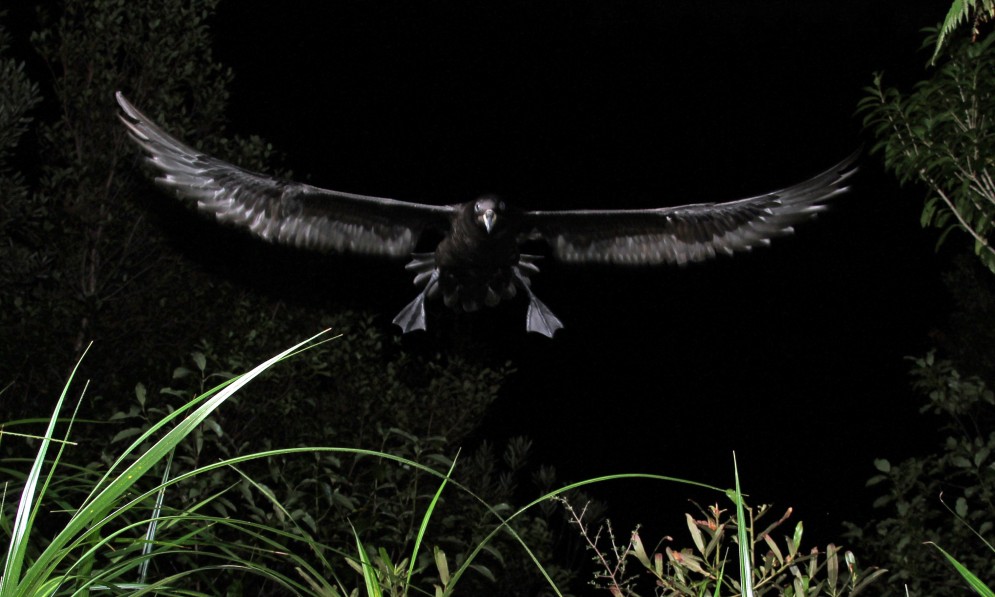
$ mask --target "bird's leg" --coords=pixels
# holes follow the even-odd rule
[[[513,266],[512,270],[519,287],[525,291],[529,298],[529,303],[527,314],[526,328],[528,332],[535,332],[551,338],[557,330],[564,326],[555,314],[541,301],[535,296],[530,287],[530,281],[518,266]]]

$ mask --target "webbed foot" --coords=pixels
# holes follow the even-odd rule
[[[408,305],[403,308],[393,320],[393,323],[402,329],[402,333],[406,333],[417,330],[423,330],[427,329],[427,324],[425,308],[425,301],[428,296],[436,287],[439,275],[438,270],[433,270],[430,275],[423,289]]]
[[[529,298],[529,304],[526,317],[526,331],[533,332],[552,338],[557,330],[564,327],[559,319],[531,290],[528,277],[520,271],[519,267],[513,267],[514,278],[518,281],[518,286],[526,292]]]

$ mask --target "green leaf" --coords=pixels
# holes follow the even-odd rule
[[[437,546],[435,546],[433,550],[433,556],[443,587],[449,584],[450,576],[448,562],[444,551]]]
[[[701,531],[693,518],[690,514],[686,514],[687,524],[694,543],[699,552],[703,555],[706,555],[704,540]]]
[[[365,584],[368,597],[382,597],[382,594],[376,570],[372,564],[368,554],[359,536],[354,527],[352,529],[356,545],[356,548],[360,558],[361,571]]]
[[[955,466],[959,468],[963,468],[968,469],[973,468],[971,461],[967,458],[963,456],[957,456],[951,457],[951,463]]]
[[[947,36],[963,21],[967,19],[970,8],[974,5],[977,0],[954,0],[940,27],[936,42],[935,50],[930,60],[930,64],[935,64],[937,58],[942,48]]]
[[[474,564],[469,567],[493,583],[498,581],[497,580],[494,574],[488,567],[478,564]]]
[[[783,565],[785,561],[784,557],[779,547],[773,539],[768,534],[764,534],[763,538],[774,555],[777,561],[778,565]]]
[[[967,500],[963,497],[958,497],[955,502],[955,507],[954,509],[957,515],[962,518],[966,518],[968,511]]]
[[[837,554],[837,549],[835,545],[831,543],[827,546],[826,562],[827,568],[827,578],[830,595],[835,595],[838,583],[838,570],[839,564]]]
[[[971,588],[983,597],[995,597],[995,593],[975,575],[950,554],[934,543],[927,542],[939,551],[956,570]]]
[[[642,565],[649,569],[653,569],[648,555],[638,533],[634,531],[632,534],[630,542],[632,547],[632,552]]]
[[[450,467],[435,493],[424,514],[413,546],[406,578],[406,584],[410,585],[419,551],[422,542],[430,520],[446,485],[450,479],[456,464],[456,458],[454,458]],[[448,576],[448,567],[446,573]]]
[[[920,218],[921,227],[926,228],[931,223],[936,212],[938,201],[939,203],[939,197],[933,196],[926,201]]]
[[[117,432],[110,442],[111,444],[116,443],[125,439],[136,436],[142,432],[142,430],[138,428],[128,428]]]
[[[791,557],[794,558],[800,550],[801,542],[803,534],[803,522],[799,521],[796,525],[791,539],[790,552]]]

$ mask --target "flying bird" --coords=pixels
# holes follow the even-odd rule
[[[564,324],[531,290],[531,276],[537,273],[539,256],[521,253],[521,244],[530,241],[545,241],[553,258],[568,263],[596,263],[625,265],[686,264],[769,244],[771,237],[792,233],[792,226],[826,209],[825,202],[847,190],[845,182],[855,171],[856,153],[826,171],[794,186],[749,198],[721,203],[704,203],[649,209],[525,211],[511,206],[498,197],[488,195],[461,204],[434,205],[335,191],[252,172],[195,150],[164,131],[117,92],[116,98],[122,112],[119,116],[157,174],[155,182],[221,222],[244,228],[266,241],[308,249],[411,258],[405,269],[413,273],[418,294],[392,321],[405,332],[427,329],[425,301],[440,297],[445,305],[457,311],[471,312],[523,294],[528,298],[526,330],[552,337]],[[443,235],[434,252],[415,253],[420,236],[431,229]]]

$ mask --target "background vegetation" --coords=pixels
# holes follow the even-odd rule
[[[995,446],[995,399],[990,388],[995,372],[995,344],[992,333],[995,314],[995,285],[989,272],[995,271],[992,224],[995,213],[995,135],[991,115],[995,109],[995,36],[990,27],[992,2],[955,2],[939,29],[927,29],[923,47],[934,49],[930,70],[911,92],[884,86],[884,75],[878,72],[860,105],[865,127],[876,139],[872,149],[901,183],[917,183],[927,190],[921,221],[923,226],[942,229],[936,248],[945,243],[951,230],[966,233],[980,262],[991,271],[985,272],[963,257],[954,259],[945,280],[955,305],[945,327],[933,334],[939,350],[912,359],[912,384],[926,400],[920,412],[940,418],[937,427],[944,436],[936,452],[894,463],[886,459],[874,460],[878,473],[867,482],[882,492],[873,504],[878,518],[863,525],[849,524],[848,537],[869,556],[891,570],[890,585],[904,585],[911,594],[958,594],[964,591],[964,580],[950,574],[951,566],[926,541],[947,546],[964,566],[990,585],[995,576],[992,535],[995,512],[992,451]],[[971,26],[958,36],[954,31],[965,22]],[[992,593],[979,582],[974,587],[984,594]]]
[[[28,78],[22,63],[10,57],[9,32],[0,28],[0,94],[0,168],[3,208],[0,224],[0,330],[0,378],[9,384],[3,396],[7,420],[39,416],[39,396],[57,396],[72,364],[92,339],[100,347],[85,358],[79,375],[94,380],[80,408],[87,420],[75,426],[72,463],[94,471],[110,465],[137,435],[196,395],[324,326],[349,333],[278,370],[206,420],[172,460],[177,472],[252,450],[310,445],[338,445],[381,450],[442,468],[480,421],[510,369],[504,362],[484,366],[457,355],[406,350],[368,314],[293,303],[238,290],[238,285],[190,258],[175,238],[217,235],[215,228],[176,230],[198,223],[159,195],[142,175],[137,155],[116,120],[113,92],[120,89],[179,134],[193,138],[222,130],[230,72],[212,59],[207,22],[218,3],[213,0],[152,3],[69,0],[44,17],[45,26],[30,37],[51,78],[41,84]],[[352,542],[350,523],[366,540],[396,556],[412,540],[414,514],[426,489],[417,470],[385,467],[371,458],[316,455],[311,459],[283,458],[248,465],[245,472],[286,505],[294,520],[281,520],[282,514],[243,483],[241,491],[211,502],[210,510],[289,528],[303,524],[318,540],[341,545]],[[486,446],[461,458],[460,478],[495,505],[536,492],[530,472],[544,485],[555,482],[552,470],[525,472],[530,442],[517,438],[505,446]],[[434,541],[455,559],[482,533],[479,504],[458,504],[456,495]],[[260,139],[215,136],[204,149],[260,171],[273,161],[272,149]],[[229,475],[204,475],[171,499],[173,508],[190,508],[232,483]],[[553,542],[542,518],[522,517],[523,533],[540,553]],[[53,503],[71,504],[88,491],[85,482],[56,483],[49,495]],[[35,445],[4,441],[4,454],[14,461]],[[513,575],[522,565],[511,555],[489,566]],[[214,245],[207,239],[196,247],[208,253]],[[529,581],[523,579],[516,590],[528,592]],[[292,427],[271,422],[297,421]]]

